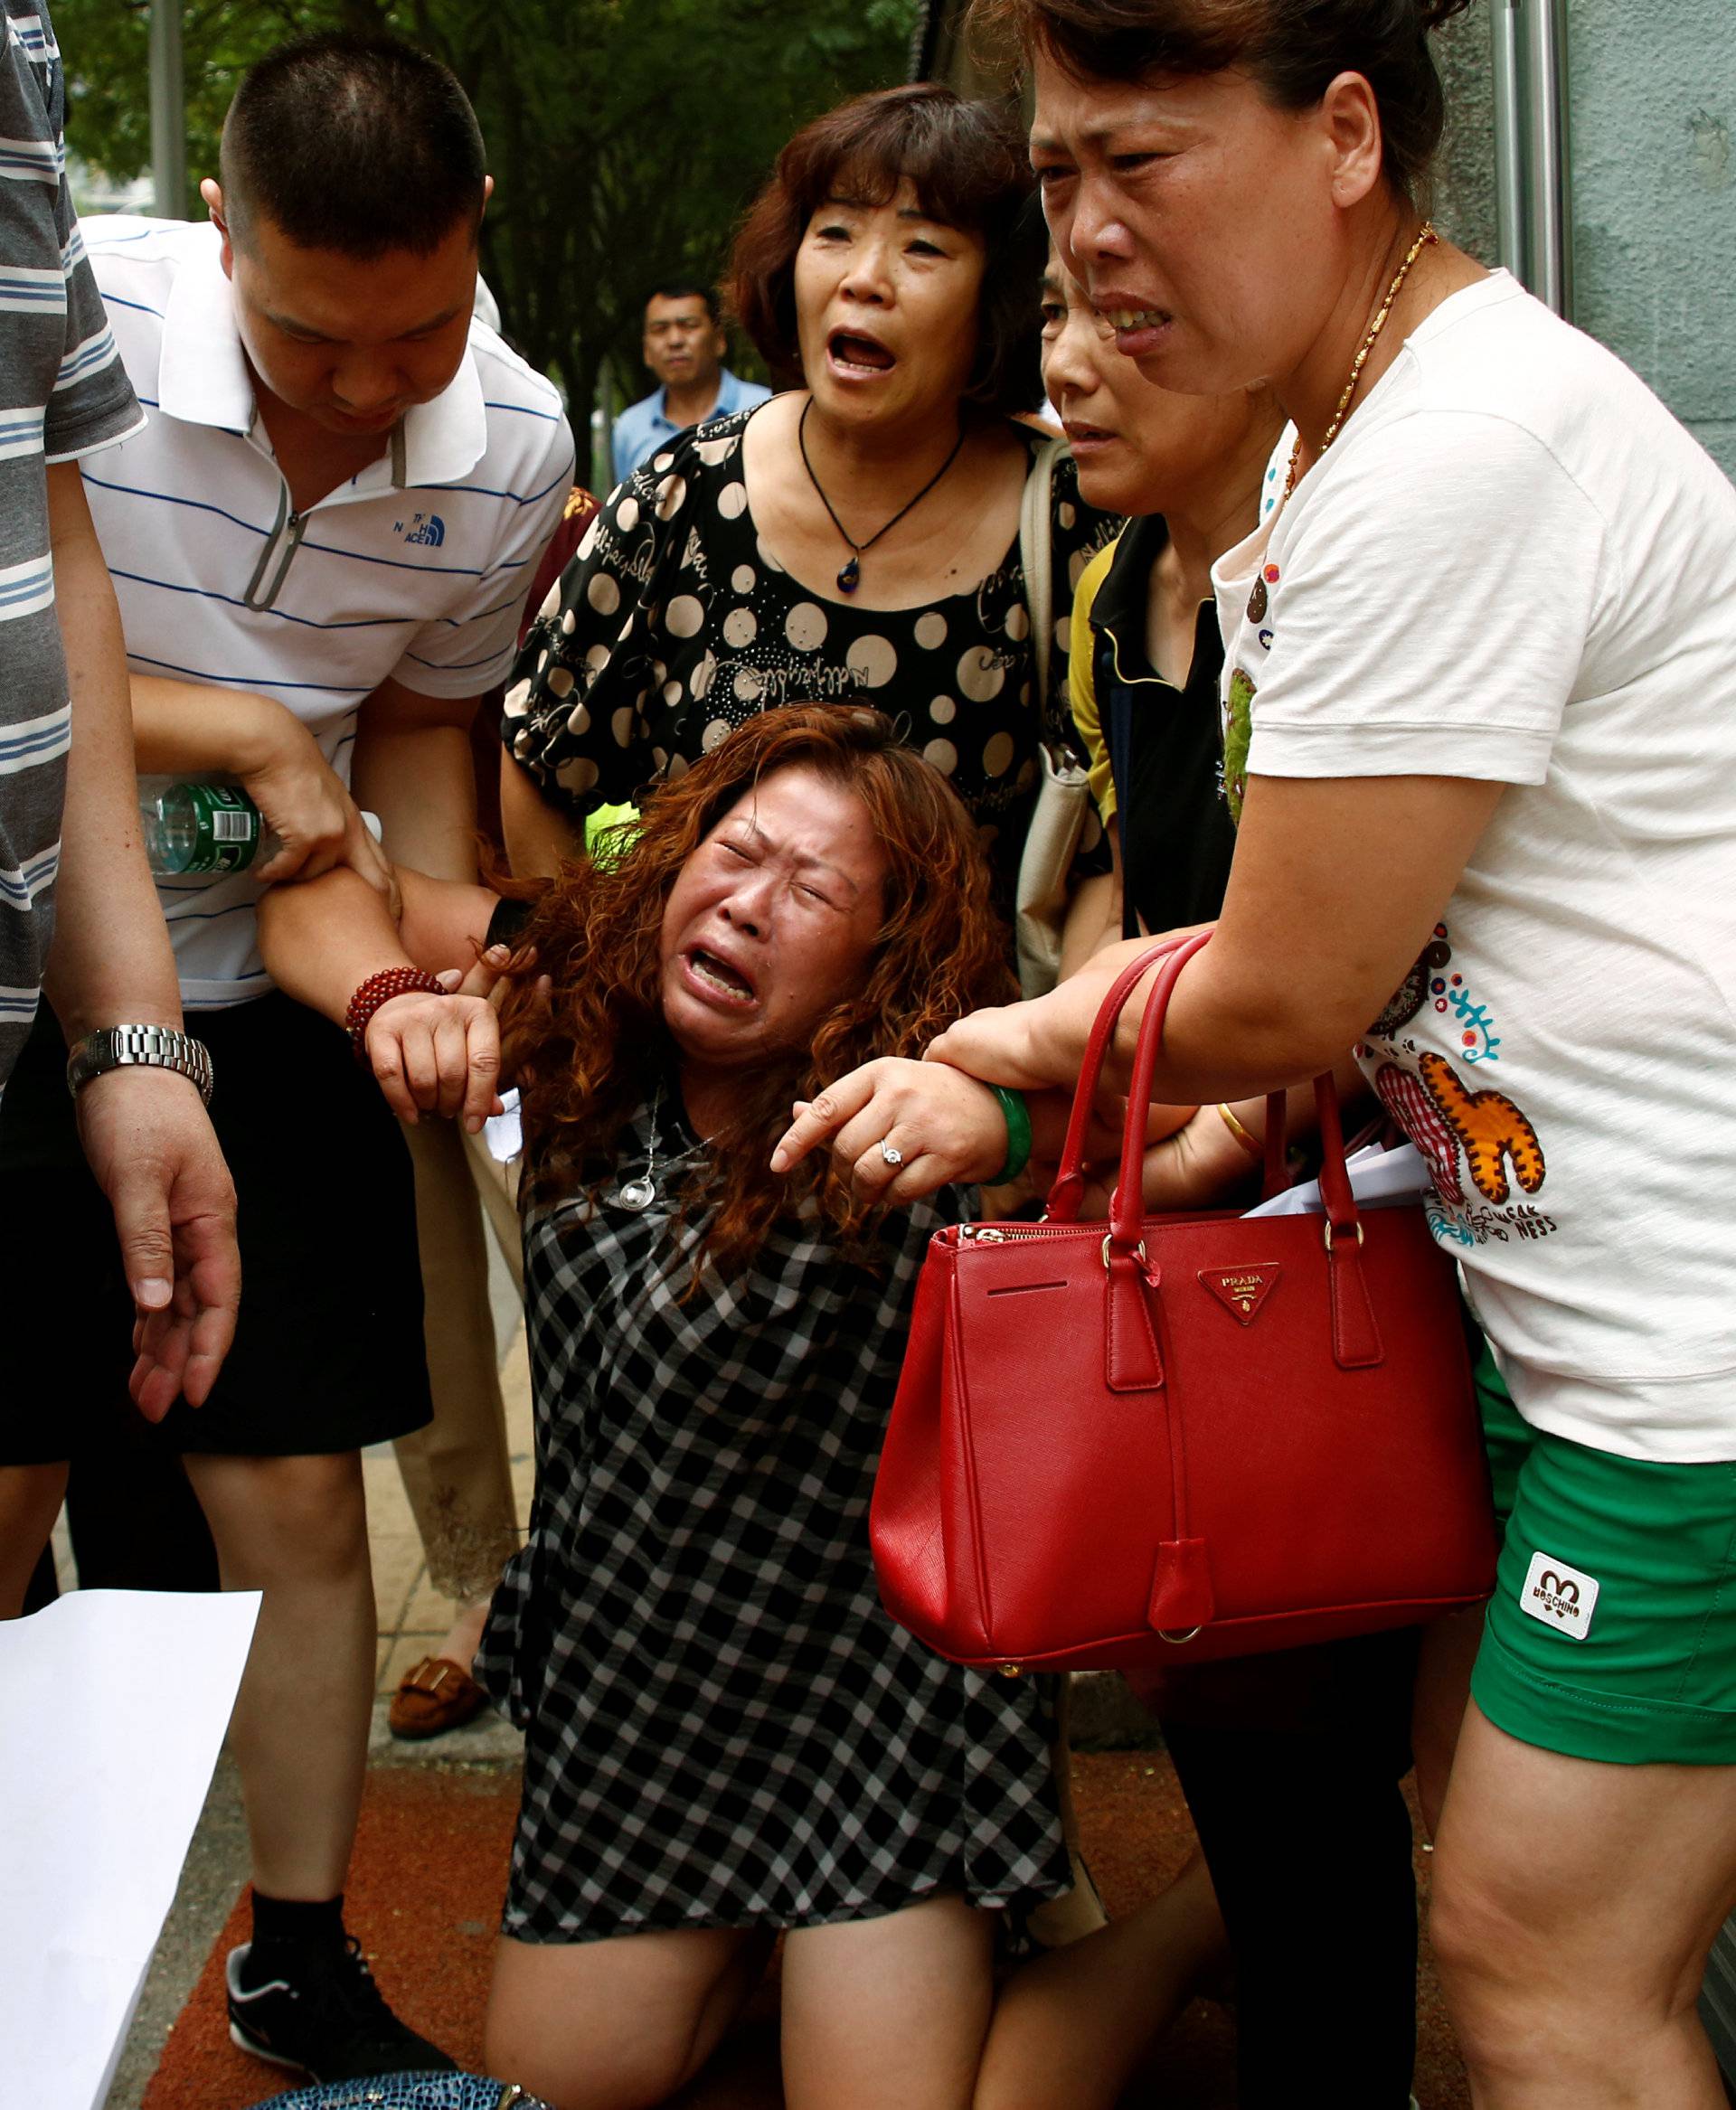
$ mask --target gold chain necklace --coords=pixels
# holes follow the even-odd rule
[[[1329,449],[1342,429],[1368,359],[1385,325],[1393,305],[1409,275],[1424,248],[1437,243],[1439,238],[1431,220],[1424,222],[1416,239],[1393,278],[1355,355],[1349,376],[1316,458]],[[1286,501],[1291,496],[1298,480],[1302,440],[1299,433],[1291,453],[1284,493]]]

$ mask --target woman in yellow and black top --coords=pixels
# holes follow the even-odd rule
[[[1417,1641],[1412,1632],[1169,1672],[1151,1694],[1213,1879],[1237,1965],[1239,2101],[1250,2107],[1290,2099],[1314,2079],[1354,2110],[1403,2110],[1414,2054],[1416,1924],[1410,1823],[1399,1785],[1410,1766],[1410,1715]],[[1095,506],[1132,515],[1118,540],[1091,560],[1075,589],[1069,676],[1072,709],[1115,858],[1114,879],[1090,883],[1070,924],[1067,966],[1102,942],[1216,919],[1229,873],[1236,833],[1220,790],[1222,641],[1210,584],[1211,563],[1255,525],[1283,418],[1268,394],[1182,398],[1156,389],[1124,357],[1052,256],[1045,286],[1044,379],[1078,460],[1080,489]],[[1215,1167],[1226,1199],[1254,1177],[1252,1159],[1223,1112],[1204,1107],[1167,1147],[1188,1155],[1190,1188],[1198,1194],[1203,1168]],[[1261,1113],[1252,1105],[1231,1113],[1257,1129]]]
[[[1215,918],[1234,847],[1234,828],[1224,803],[1214,796],[1222,755],[1218,692],[1222,649],[1214,606],[1209,597],[1194,601],[1193,584],[1163,514],[1131,518],[1118,540],[1091,560],[1074,599],[1069,682],[1072,715],[1090,762],[1092,794],[1118,858],[1114,889],[1094,897],[1110,910],[1102,927],[1118,937],[1159,932]],[[1193,624],[1173,629],[1181,654],[1153,647],[1165,589],[1173,591],[1178,620],[1193,600]],[[1118,817],[1124,813],[1138,816],[1131,828]]]

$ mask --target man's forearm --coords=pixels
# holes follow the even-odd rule
[[[363,981],[383,969],[413,965],[386,899],[347,867],[340,866],[312,881],[269,887],[261,897],[258,910],[260,953],[277,985],[291,997],[342,1024],[351,995]]]
[[[584,854],[582,826],[571,823],[542,799],[530,774],[503,749],[500,787],[500,800],[504,834],[510,867],[516,878],[553,877],[562,862]]]
[[[130,677],[130,701],[137,769],[143,773],[181,776],[195,779],[212,775],[250,776],[312,744],[304,729],[282,703],[259,693],[163,677],[135,674]]]
[[[394,863],[441,879],[465,882],[476,878],[476,810],[475,769],[467,730],[448,723],[382,727],[372,723],[364,710],[352,763],[352,792],[358,804],[379,817],[385,848]]]
[[[279,846],[255,875],[271,881],[316,874],[335,862],[349,863],[382,890],[388,884],[387,864],[365,828],[349,789],[311,731],[286,706],[267,695],[245,690],[137,675],[130,684],[135,741],[140,768],[148,774],[236,778],[260,810],[267,828],[279,839]]]
[[[70,1041],[104,1024],[126,1022],[180,1026],[183,1018],[173,953],[146,861],[138,812],[124,645],[115,594],[91,524],[77,466],[64,466],[48,470],[57,612],[63,638],[72,717],[60,867],[55,893],[55,934],[45,977],[46,991]]]
[[[269,887],[261,897],[258,910],[260,952],[278,986],[299,1002],[342,1023],[352,994],[363,981],[386,968],[413,965],[429,972],[473,966],[485,944],[497,897],[480,885],[453,884],[401,866],[393,871],[401,909],[395,913],[389,900],[348,867],[337,867],[316,879]]]

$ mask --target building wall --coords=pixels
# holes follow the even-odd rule
[[[1445,94],[1448,119],[1434,184],[1431,209],[1444,234],[1491,266],[1499,260],[1494,173],[1493,72],[1486,4],[1456,18],[1435,40]]]
[[[1725,0],[1571,0],[1569,17],[1570,175],[1575,275],[1574,320],[1631,363],[1731,475],[1736,475],[1736,10]],[[1444,230],[1486,261],[1497,261],[1489,10],[1482,5],[1454,23],[1439,42],[1450,116],[1436,193],[1437,215]]]
[[[1736,8],[1727,0],[1572,0],[1570,44],[1577,321],[1633,364],[1730,473],[1736,476],[1736,165],[1731,136],[1736,116]]]

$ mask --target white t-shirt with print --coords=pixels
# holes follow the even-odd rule
[[[1366,1073],[1430,1161],[1439,1194],[1430,1219],[1453,1251],[1521,1412],[1535,1426],[1620,1455],[1684,1462],[1736,1458],[1736,491],[1632,372],[1499,273],[1448,299],[1426,320],[1294,496],[1218,565],[1215,582],[1226,647],[1225,702],[1251,715],[1250,774],[1315,779],[1428,773],[1508,784],[1422,958],[1359,1050]]]

